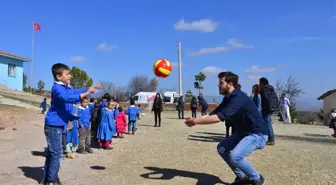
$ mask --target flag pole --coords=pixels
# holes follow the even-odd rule
[[[33,65],[34,57],[34,34],[35,30],[34,27],[34,23],[33,21],[33,25],[32,29],[33,27],[32,34],[32,56],[30,66],[30,92],[33,93],[33,89],[32,91],[33,87],[32,85],[33,81],[33,71],[34,63]]]

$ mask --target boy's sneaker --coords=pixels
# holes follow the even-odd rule
[[[261,175],[260,174],[260,179],[256,181],[257,180],[253,180],[252,182],[252,185],[265,185],[266,182],[263,176]]]
[[[236,177],[234,182],[230,184],[233,185],[250,185],[252,183],[250,179],[246,177],[241,178],[237,177]]]
[[[57,180],[56,180],[52,182],[47,182],[46,185],[63,185],[63,184],[59,179]]]
[[[93,152],[94,151],[90,148],[91,149],[86,149],[86,152],[92,154]]]

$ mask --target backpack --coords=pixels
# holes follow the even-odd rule
[[[101,113],[101,109],[100,107],[96,107],[92,110],[91,117],[91,128],[95,130],[96,129],[97,129],[100,122]]]
[[[280,102],[278,97],[276,93],[273,88],[271,88],[270,93],[270,97],[269,101],[271,114],[277,115],[280,111]]]

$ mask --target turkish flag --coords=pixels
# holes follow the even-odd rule
[[[34,30],[42,31],[41,30],[40,25],[34,22]]]

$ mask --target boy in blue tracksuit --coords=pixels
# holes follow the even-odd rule
[[[47,142],[47,148],[46,159],[44,169],[44,178],[41,184],[52,185],[63,185],[60,181],[58,176],[58,172],[60,167],[60,161],[62,157],[62,134],[69,121],[75,120],[78,118],[72,114],[72,106],[69,105],[77,103],[83,98],[94,92],[95,88],[101,88],[101,84],[96,86],[79,90],[73,89],[69,86],[71,79],[70,69],[66,64],[57,63],[52,66],[52,74],[54,78],[55,82],[52,88],[51,95],[51,105],[46,115],[45,120],[45,125],[44,130]]]
[[[129,119],[128,126],[128,135],[129,133],[130,135],[131,131],[134,136],[136,129],[136,123],[138,116],[137,118],[138,113],[139,115],[140,109],[134,105],[136,103],[133,101],[131,101],[131,105],[126,111],[127,116],[128,114],[128,121]]]

